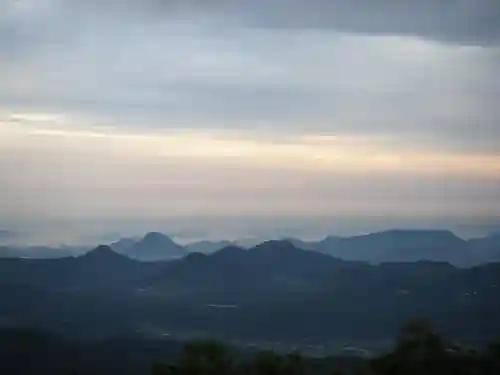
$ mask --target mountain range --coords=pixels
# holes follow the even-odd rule
[[[402,323],[419,316],[429,316],[439,329],[449,336],[470,340],[488,340],[500,334],[500,263],[490,263],[468,268],[458,268],[446,262],[425,261],[411,262],[384,262],[376,265],[358,261],[347,261],[316,251],[299,249],[288,241],[268,241],[249,249],[230,246],[210,254],[194,253],[168,261],[142,262],[117,252],[104,244],[80,256],[55,259],[0,259],[0,293],[2,300],[0,307],[0,327],[25,326],[73,336],[107,337],[119,334],[149,331],[161,335],[210,335],[247,340],[278,340],[292,342],[306,337],[317,342],[331,340],[382,340],[393,336]]]
[[[383,262],[399,261],[406,262],[425,260],[448,262],[456,266],[465,267],[492,261],[500,261],[500,236],[496,234],[482,238],[465,240],[446,230],[399,230],[395,229],[350,237],[329,236],[319,241],[307,241],[297,238],[284,238],[296,247],[305,250],[312,250],[346,260],[363,261],[375,264]],[[123,238],[109,245],[117,252],[133,259],[144,261],[153,261],[168,260],[182,257],[192,252],[208,254],[213,253],[225,247],[234,246],[245,248],[252,248],[260,243],[254,239],[244,239],[232,241],[225,240],[215,241],[204,240],[183,245],[178,244],[167,235],[157,232],[151,232],[140,238]],[[38,247],[20,248],[5,247],[0,247],[0,257],[55,258],[78,254],[84,252],[85,247],[61,248]]]
[[[296,238],[288,238],[284,239],[300,249],[316,251],[346,260],[364,261],[376,264],[381,262],[394,261],[400,261],[404,262],[426,260],[449,262],[458,266],[467,266],[492,261],[500,261],[500,236],[496,235],[477,239],[465,240],[446,230],[389,230],[351,237],[330,236],[320,241],[307,241]],[[164,260],[182,256],[189,252],[212,253],[225,247],[236,246],[247,248],[253,247],[258,244],[244,240],[236,241],[201,241],[189,244],[182,247],[165,235],[158,233],[149,233],[141,240],[134,242],[128,241],[128,248],[124,250],[115,244],[110,245],[117,251],[140,260]]]

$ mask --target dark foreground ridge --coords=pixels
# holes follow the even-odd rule
[[[0,313],[2,326],[20,326],[33,327],[73,337],[101,338],[143,332],[158,337],[167,333],[172,337],[212,337],[249,342],[278,341],[293,345],[304,345],[303,338],[316,344],[324,344],[333,337],[341,342],[352,342],[378,351],[394,335],[401,324],[418,316],[426,316],[432,319],[437,328],[448,337],[476,343],[490,341],[500,334],[500,263],[491,263],[469,268],[458,268],[447,263],[429,261],[384,263],[377,265],[356,261],[346,261],[318,252],[299,249],[288,241],[269,241],[248,250],[232,246],[208,255],[194,253],[176,260],[160,262],[140,262],[117,253],[107,246],[101,246],[82,256],[43,260],[13,259],[0,259],[0,291],[2,298]]]
[[[339,374],[390,375],[495,375],[500,373],[500,341],[494,342],[484,348],[473,350],[445,339],[435,332],[426,320],[417,320],[408,324],[401,330],[391,348],[386,353],[368,358],[347,352],[342,355],[319,357],[305,356],[296,351],[280,354],[271,350],[243,349],[225,345],[215,341],[201,341],[184,344],[180,342],[124,338],[99,341],[85,341],[69,340],[37,331],[21,329],[0,331],[0,373],[26,375],[44,374],[57,375],[175,375],[326,375]]]

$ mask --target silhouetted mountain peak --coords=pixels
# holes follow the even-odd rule
[[[198,252],[194,252],[190,253],[183,259],[187,262],[196,262],[205,260],[205,259],[209,257],[205,254]]]
[[[125,250],[126,254],[133,258],[150,261],[164,260],[183,256],[187,253],[184,248],[176,243],[166,235],[158,232],[149,232],[139,241],[131,247]]]
[[[215,258],[223,258],[230,259],[239,258],[246,255],[247,251],[247,250],[237,246],[227,246],[213,253],[212,257]]]
[[[89,252],[88,251],[89,256],[91,254],[116,254],[109,245],[100,245],[98,246]]]
[[[316,243],[316,249],[327,246],[337,245],[336,244],[343,240],[343,238],[338,236],[330,235],[329,235],[320,241]]]
[[[125,256],[117,253],[108,245],[101,245],[79,257],[80,259],[97,261],[101,261],[101,262],[118,260],[119,261],[126,260],[130,259]]]
[[[299,238],[287,237],[286,238],[282,238],[282,241],[287,241],[291,243],[296,247],[300,249],[307,250],[315,250],[317,243],[318,242],[312,241],[306,241]]]
[[[252,254],[259,254],[277,256],[284,256],[299,252],[304,252],[304,251],[294,246],[290,241],[284,240],[271,240],[262,243],[256,246],[249,250]]]
[[[172,239],[166,235],[162,233],[158,232],[149,232],[143,237],[142,242],[152,244],[159,244],[170,243],[168,244],[174,243]]]

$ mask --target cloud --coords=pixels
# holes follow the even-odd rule
[[[0,217],[44,217],[48,214],[61,217],[198,215],[216,212],[221,215],[325,215],[329,213],[347,213],[426,215],[499,214],[490,202],[498,200],[500,140],[500,108],[496,103],[500,94],[498,30],[498,1],[385,1],[304,0],[240,1],[22,0],[2,6],[0,17],[0,165],[0,183],[9,197],[0,208]]]
[[[158,219],[210,215],[215,217],[281,216],[375,215],[432,217],[437,215],[464,216],[499,215],[498,208],[490,203],[499,200],[500,158],[489,155],[472,157],[429,153],[424,154],[392,149],[385,139],[380,139],[377,145],[355,137],[319,138],[315,136],[289,139],[288,143],[278,143],[260,138],[239,138],[226,133],[219,136],[188,131],[171,134],[132,134],[119,130],[104,132],[98,128],[92,130],[45,129],[8,125],[0,129],[3,136],[0,141],[0,165],[4,172],[0,177],[5,199],[1,209],[2,216],[17,219],[24,217],[52,219],[118,218],[145,217]],[[37,120],[46,116],[30,116]]]
[[[22,154],[31,150],[50,155],[56,151],[61,152],[82,153],[81,160],[88,159],[87,153],[99,152],[99,158],[109,154],[118,160],[131,158],[145,159],[193,161],[202,164],[208,162],[223,165],[226,161],[251,168],[283,170],[321,171],[337,173],[358,174],[387,173],[437,175],[449,176],[460,175],[466,178],[483,178],[497,180],[500,173],[500,156],[485,153],[472,155],[413,150],[404,145],[395,145],[398,138],[349,135],[330,136],[306,135],[291,135],[277,140],[264,134],[221,131],[180,130],[164,132],[156,130],[133,132],[111,127],[107,129],[100,126],[89,127],[88,123],[73,123],[68,127],[63,117],[42,113],[14,113],[2,122],[0,117],[0,128],[3,138],[0,142],[5,152]]]
[[[265,9],[263,13],[254,8],[252,21],[275,27],[294,28],[323,28],[370,34],[405,35],[421,37],[426,39],[465,44],[497,44],[500,40],[500,27],[497,21],[500,16],[500,4],[493,0],[468,1],[464,0],[381,0],[377,1],[361,0],[357,1],[341,0],[296,0],[291,2],[287,1],[274,2],[274,6],[262,5],[261,9]]]
[[[479,151],[487,149],[497,152],[499,132],[496,120],[500,114],[494,103],[500,91],[500,82],[495,73],[499,67],[500,51],[494,48],[448,45],[403,36],[376,36],[340,33],[332,30],[259,30],[244,28],[215,28],[209,24],[178,22],[128,25],[113,21],[102,23],[95,21],[94,28],[88,27],[74,36],[65,33],[59,43],[49,43],[55,36],[46,37],[46,47],[21,60],[6,61],[0,74],[3,84],[0,90],[0,98],[6,107],[25,110],[67,112],[114,120],[122,126],[165,127],[262,129],[286,132],[316,132],[324,134],[353,133],[365,134],[394,133],[410,137],[414,143],[432,143],[434,147]]]
[[[150,0],[143,1],[89,0],[44,0],[36,9],[33,1],[25,0],[17,3],[25,4],[24,11],[38,12],[56,7],[73,10],[73,18],[74,13],[105,17],[120,17],[128,21],[134,20],[147,21],[179,19],[188,21],[194,18],[209,19],[216,19],[224,25],[242,25],[248,27],[274,29],[333,29],[339,31],[383,35],[404,35],[421,37],[426,39],[464,44],[477,44],[484,45],[497,44],[500,40],[500,27],[498,23],[500,16],[500,4],[494,0],[478,0],[474,1],[462,0],[355,0],[258,0],[254,1],[240,0],[231,1],[219,0]]]
[[[56,112],[78,117],[92,117],[97,122],[118,124],[122,127],[216,129],[255,129],[276,134],[299,133],[377,135],[397,134],[408,147],[430,148],[461,152],[499,152],[500,129],[497,125],[499,110],[495,103],[500,91],[500,81],[496,73],[500,66],[500,49],[491,44],[461,45],[459,34],[451,34],[443,39],[431,31],[438,19],[442,34],[454,24],[472,39],[482,39],[474,34],[487,29],[474,27],[475,19],[496,17],[498,5],[496,1],[383,1],[358,3],[336,0],[250,2],[246,1],[131,1],[23,0],[4,5],[0,26],[0,81],[0,99],[4,109],[26,112]],[[440,39],[456,41],[452,45],[435,41]],[[492,40],[496,23],[490,23]]]

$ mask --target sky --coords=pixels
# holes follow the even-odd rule
[[[151,229],[183,231],[205,235],[253,234],[267,229],[306,233],[368,230],[385,226],[412,225],[429,226],[454,224],[500,226],[500,3],[496,0],[233,0],[10,0],[0,6],[0,230],[37,231],[61,242],[70,227],[105,233],[128,233]]]

